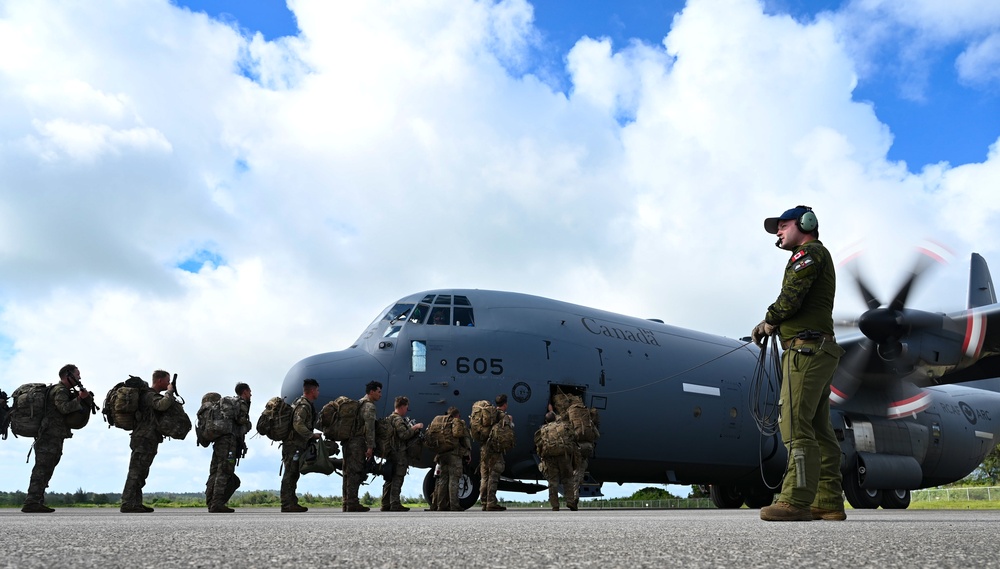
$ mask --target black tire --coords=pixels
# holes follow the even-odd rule
[[[480,480],[478,476],[472,476],[464,471],[459,484],[459,502],[462,509],[466,510],[475,505],[479,498],[479,494]],[[424,497],[430,505],[432,501],[436,480],[433,468],[428,470],[423,482],[423,491]]]
[[[744,501],[747,507],[755,509],[762,508],[771,505],[774,499],[774,494],[769,491],[765,492],[761,491],[749,493],[745,498]]]
[[[722,485],[712,484],[709,491],[710,497],[714,505],[720,509],[733,509],[740,508],[744,503],[744,498],[741,492],[733,485]]]
[[[911,499],[910,490],[882,490],[882,496],[881,505],[883,509],[906,509],[910,505]]]
[[[860,487],[860,477],[856,464],[850,471],[849,475],[843,480],[843,487],[846,498],[849,504],[855,509],[876,509],[882,504],[883,498],[883,494],[882,490],[872,489],[864,489]]]

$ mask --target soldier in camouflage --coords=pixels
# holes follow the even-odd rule
[[[776,246],[792,253],[785,269],[781,290],[776,301],[768,308],[764,320],[753,329],[751,336],[756,345],[763,347],[765,338],[777,333],[783,348],[779,427],[789,458],[781,492],[773,505],[761,509],[760,518],[767,521],[845,520],[846,516],[843,504],[840,465],[841,451],[830,421],[829,395],[832,378],[844,350],[835,343],[832,314],[836,283],[835,267],[830,254],[818,238],[818,221],[810,207],[798,206],[786,211],[779,217],[764,219],[765,231],[778,236]],[[805,479],[804,487],[798,484],[799,477]]]
[[[542,458],[539,465],[540,470],[547,480],[550,506],[554,512],[559,510],[559,501],[558,490],[559,484],[563,485],[567,506],[572,511],[577,511],[578,492],[574,490],[575,474],[574,463],[576,459],[575,454],[567,454],[562,456]],[[553,436],[547,436],[545,432],[564,428],[573,431],[568,426],[562,425],[563,421],[557,417],[556,412],[550,411],[544,416],[545,423],[536,433],[534,437],[537,453],[541,458],[546,454],[543,448],[544,441],[557,438]],[[574,448],[576,444],[568,440]]]
[[[431,510],[438,511],[462,511],[459,495],[460,481],[464,473],[464,464],[471,462],[471,438],[466,424],[461,418],[457,407],[451,406],[446,413],[452,424],[452,434],[457,441],[454,450],[439,453],[434,457],[440,471],[436,480]]]
[[[507,508],[498,504],[496,495],[500,474],[505,468],[504,453],[494,451],[488,440],[482,444],[480,454],[480,473],[481,477],[480,490],[480,500],[483,511],[503,511]],[[493,424],[497,424],[507,418],[512,422],[512,418],[507,415],[508,399],[506,394],[499,394],[495,399],[496,415]]]
[[[402,506],[400,499],[401,490],[408,467],[407,443],[419,434],[423,427],[423,423],[417,423],[411,426],[405,418],[408,411],[409,399],[403,395],[394,399],[394,413],[389,416],[388,420],[391,431],[390,439],[391,445],[387,452],[386,462],[390,475],[385,477],[381,500],[381,511],[409,511],[408,507]]]
[[[374,403],[380,400],[382,392],[382,384],[377,381],[370,381],[365,387],[366,395],[360,399],[359,420],[360,424],[358,432],[344,443],[343,450],[344,454],[343,467],[343,511],[350,512],[368,512],[370,508],[360,504],[358,495],[361,483],[365,477],[365,463],[373,457],[375,441],[375,423],[377,411]]]
[[[128,473],[122,495],[122,504],[120,509],[121,513],[152,513],[153,508],[144,505],[142,491],[147,479],[151,465],[157,453],[158,445],[163,441],[163,437],[159,432],[157,426],[156,413],[166,411],[175,402],[174,389],[170,382],[170,374],[163,370],[155,370],[152,376],[152,385],[144,390],[140,397],[139,408],[139,416],[135,427],[131,433],[130,441],[131,455]],[[162,394],[165,390],[167,395]]]
[[[296,492],[297,482],[300,476],[299,467],[299,455],[307,446],[310,440],[319,438],[322,434],[314,432],[315,418],[315,411],[313,403],[319,396],[319,383],[314,379],[308,378],[303,381],[303,395],[293,403],[292,427],[287,438],[282,443],[282,451],[283,473],[280,490],[281,512],[290,513],[306,512],[308,508],[299,504]]]
[[[74,387],[81,377],[79,369],[70,363],[59,370],[60,382],[48,389],[48,401],[41,427],[33,445],[35,460],[25,501],[21,511],[27,513],[52,513],[54,509],[44,505],[44,492],[61,458],[64,440],[72,437],[72,433],[65,420],[66,415],[89,410],[92,404],[92,395],[83,388],[76,392]]]
[[[239,478],[235,473],[236,462],[244,455],[245,445],[245,436],[251,427],[249,412],[252,391],[247,383],[238,383],[235,389],[239,402],[232,433],[221,436],[213,442],[213,452],[209,476],[206,486],[206,503],[210,513],[231,513],[236,511],[226,505],[240,484]]]

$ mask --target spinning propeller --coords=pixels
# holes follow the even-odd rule
[[[907,299],[916,284],[937,259],[927,255],[919,257],[915,267],[898,292],[887,305],[875,296],[852,264],[849,269],[868,308],[856,321],[839,324],[857,327],[865,338],[849,347],[838,368],[831,387],[831,402],[840,405],[853,397],[861,385],[885,392],[886,400],[891,402],[884,408],[870,411],[882,413],[893,419],[925,410],[931,400],[923,390],[906,379],[914,372],[920,353],[909,348],[908,343],[915,333],[940,331],[942,327],[942,315],[905,308]]]

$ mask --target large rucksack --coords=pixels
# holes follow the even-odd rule
[[[427,429],[425,440],[425,444],[432,452],[439,453],[449,452],[455,449],[457,445],[457,440],[455,436],[451,418],[447,414],[434,417]]]
[[[165,412],[154,411],[153,416],[155,423],[157,432],[164,437],[181,440],[185,438],[192,428],[192,423],[190,418],[184,410],[183,406],[185,402],[182,398],[177,398]]]
[[[571,456],[574,451],[574,443],[571,427],[565,422],[561,420],[545,424],[536,434],[535,439],[536,448],[541,458],[553,458],[565,456]]]
[[[287,439],[292,429],[293,414],[293,409],[280,395],[272,398],[266,403],[265,407],[256,424],[256,428],[257,432],[273,441],[280,442]]]
[[[593,417],[592,410],[585,407],[581,400],[571,402],[567,412],[569,421],[574,433],[575,440],[579,442],[588,443],[593,443],[599,438],[600,434],[594,422]]]
[[[10,422],[10,409],[8,403],[8,396],[4,391],[0,390],[0,438],[5,441],[8,437]]]
[[[209,392],[203,396],[201,405],[197,413],[197,419],[195,428],[197,444],[207,447],[222,436],[233,434],[238,417],[240,403],[238,397],[229,396],[223,398],[219,393]]]
[[[490,432],[496,421],[497,413],[496,407],[486,400],[481,400],[474,403],[470,417],[470,429],[472,439],[480,443],[486,442],[490,435]]]
[[[149,386],[140,377],[130,375],[128,380],[119,383],[110,389],[105,398],[102,411],[109,426],[114,426],[130,432],[134,429],[139,419],[140,403],[142,395]]]
[[[504,415],[502,420],[496,422],[491,429],[489,435],[487,444],[489,449],[494,452],[500,453],[504,453],[514,448],[516,441],[513,425],[510,416]]]
[[[12,394],[13,403],[10,410],[10,428],[15,436],[36,437],[38,436],[48,403],[51,386],[43,383],[29,383],[20,386]]]
[[[360,415],[361,402],[346,396],[341,396],[323,406],[320,415],[320,428],[328,439],[344,442],[358,434],[358,426]]]
[[[394,449],[395,430],[392,426],[391,415],[376,420],[375,425],[375,438],[374,455],[381,458],[386,458]]]

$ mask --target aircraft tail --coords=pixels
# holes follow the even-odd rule
[[[969,289],[968,304],[969,309],[976,308],[997,303],[997,298],[987,263],[983,257],[977,253],[972,253],[971,259]]]

